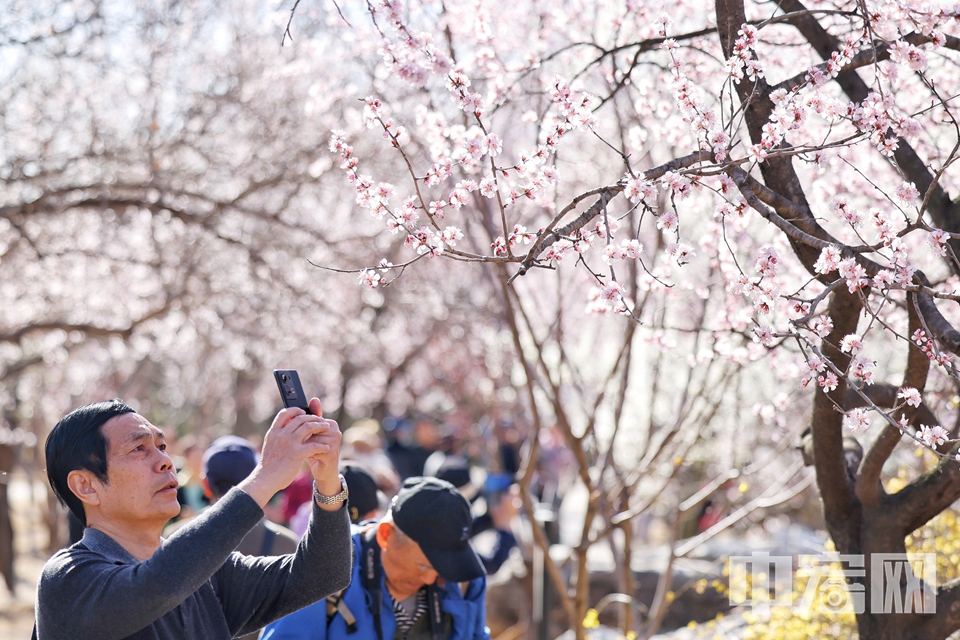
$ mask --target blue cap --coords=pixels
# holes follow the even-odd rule
[[[219,438],[212,443],[203,455],[203,472],[213,492],[218,495],[223,495],[250,475],[258,463],[259,457],[252,445],[245,439],[230,435]]]

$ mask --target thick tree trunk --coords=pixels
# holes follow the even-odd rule
[[[13,594],[16,588],[14,532],[12,525],[12,516],[9,499],[9,485],[8,481],[13,470],[15,454],[14,448],[9,445],[0,445],[0,572],[9,591]]]
[[[934,602],[907,601],[908,585],[903,573],[906,558],[905,537],[960,497],[960,467],[951,459],[942,460],[940,466],[894,495],[887,495],[880,484],[880,470],[901,437],[898,429],[890,425],[872,446],[856,475],[846,469],[843,446],[843,410],[847,409],[847,383],[842,376],[837,388],[828,394],[817,388],[811,418],[814,464],[827,527],[839,553],[853,561],[845,564],[850,593],[863,593],[863,610],[857,617],[861,640],[930,640],[944,638],[960,627],[960,583],[942,586],[936,599],[936,614],[927,613]],[[834,242],[812,215],[790,157],[772,157],[758,166],[766,188],[781,198],[772,205],[780,216],[809,236]],[[843,372],[851,359],[837,347],[844,336],[856,332],[866,292],[848,293],[842,285],[832,293],[828,311],[834,329],[821,343],[822,354]],[[735,87],[744,109],[746,125],[753,143],[759,143],[773,107],[766,78],[752,82],[744,79]],[[743,0],[716,0],[718,37],[726,57],[730,57],[738,31],[746,21]],[[911,343],[904,383],[923,391],[929,363]],[[832,39],[809,13],[794,22],[825,58]],[[912,331],[919,325],[918,314],[922,313],[929,327],[931,318],[940,315],[931,301],[909,297]],[[794,252],[812,275],[818,277],[813,268],[820,250],[791,237]],[[865,97],[865,86],[852,70],[837,79],[852,99]],[[890,572],[871,566],[887,554],[891,554]],[[902,167],[917,167],[903,152],[895,158]],[[779,2],[798,12],[804,8],[798,0]],[[899,582],[889,583],[890,577],[899,575]],[[918,412],[907,417],[913,422]],[[914,177],[919,185],[923,176]]]

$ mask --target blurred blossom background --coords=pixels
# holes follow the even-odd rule
[[[348,455],[370,462],[387,497],[403,476],[422,472],[430,453],[458,456],[479,473],[477,511],[497,511],[518,542],[509,562],[490,579],[489,622],[496,638],[549,637],[606,624],[624,631],[686,628],[729,611],[721,565],[726,555],[754,548],[823,548],[826,538],[812,471],[798,451],[816,385],[799,387],[807,356],[792,344],[769,350],[772,331],[754,340],[753,318],[780,295],[752,304],[728,286],[733,254],[771,280],[790,243],[757,216],[742,211],[719,230],[711,194],[697,191],[682,206],[685,244],[663,239],[681,224],[672,212],[644,224],[641,196],[667,210],[675,194],[654,190],[618,200],[617,219],[635,242],[592,262],[602,274],[615,257],[619,281],[607,287],[576,253],[517,279],[504,263],[424,257],[404,269],[372,271],[383,260],[399,266],[419,255],[377,217],[361,209],[357,187],[345,179],[340,135],[396,206],[427,180],[430,161],[468,138],[474,124],[438,83],[419,82],[419,69],[395,68],[379,32],[390,24],[385,7],[371,21],[363,3],[332,2],[254,0],[0,0],[0,574],[0,634],[12,640],[30,637],[35,578],[46,557],[68,541],[67,517],[46,487],[42,444],[53,425],[74,406],[119,396],[166,432],[179,469],[185,516],[203,509],[201,453],[217,437],[233,433],[258,445],[280,403],[271,370],[298,369],[304,387],[344,429]],[[608,68],[594,58],[624,38],[654,42],[662,31],[687,32],[690,82],[722,98],[727,77],[713,18],[696,2],[417,3],[412,22],[434,33],[484,92],[493,138],[484,131],[484,152],[521,165],[562,119],[555,104],[563,72],[607,100],[575,111],[579,136],[531,178],[536,191],[503,193],[528,224],[513,233],[517,254],[572,197],[623,178],[628,156],[639,171],[687,154],[700,144],[674,92],[671,54],[650,43]],[[486,256],[506,254],[489,183],[446,214],[462,250]],[[846,183],[868,191],[868,181],[837,157],[801,169],[814,205],[824,207]],[[928,390],[945,423],[957,416],[958,400],[949,376],[931,374]],[[871,345],[878,380],[905,366],[888,334]],[[935,459],[898,450],[884,481],[929,469]],[[371,125],[370,95],[389,95],[383,114],[399,114],[387,133]],[[770,68],[818,61],[774,42]],[[291,495],[278,497],[266,515],[286,524],[297,510]],[[871,156],[860,165],[889,181],[885,159]],[[795,266],[781,281],[802,289],[810,275]],[[932,136],[917,143],[932,158],[945,142]],[[609,313],[621,300],[624,291],[635,318]],[[889,324],[904,332],[907,313],[900,307]],[[592,233],[604,239],[612,230],[596,222]],[[956,187],[956,172],[942,176],[945,187]],[[672,189],[691,190],[677,173]],[[767,3],[746,3],[759,17]],[[928,272],[946,281],[948,268]],[[391,130],[406,156],[390,145]]]

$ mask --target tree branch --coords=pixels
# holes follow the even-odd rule
[[[903,433],[896,427],[886,422],[882,432],[870,448],[859,469],[856,485],[857,497],[865,504],[878,505],[886,495],[880,481],[883,466],[901,439]],[[903,386],[915,388],[922,393],[925,387],[930,364],[930,360],[912,341],[908,340],[908,359],[904,376]],[[896,405],[898,388],[888,385],[874,385],[864,390],[878,406],[890,408]],[[905,407],[904,414],[910,424],[939,424],[937,418],[924,402],[918,407]],[[922,326],[916,302],[916,294],[910,294],[906,297],[909,316],[909,335]]]

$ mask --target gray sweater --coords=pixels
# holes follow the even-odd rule
[[[221,500],[163,542],[151,558],[140,563],[108,535],[88,527],[80,543],[57,553],[45,564],[37,586],[37,636],[39,640],[119,640],[125,638],[140,640],[225,640],[254,631],[275,620],[347,587],[352,571],[352,549],[347,508],[329,513],[314,506],[310,524],[294,555],[252,558],[232,551],[264,514],[253,498],[235,488]]]

